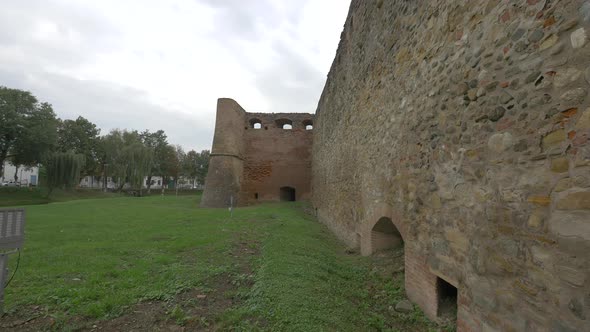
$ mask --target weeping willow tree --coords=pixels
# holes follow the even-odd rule
[[[151,170],[154,156],[153,149],[146,146],[141,143],[135,143],[124,148],[123,155],[125,155],[127,162],[127,178],[132,189],[138,190],[140,196],[142,196],[142,190],[144,178],[146,177]]]
[[[85,163],[84,155],[72,153],[73,152],[59,152],[55,153],[51,153],[47,158],[45,164],[46,168],[47,184],[49,190],[49,194],[51,194],[52,190],[57,187],[61,187],[65,189],[70,189],[74,187],[78,184],[80,177],[80,173]]]

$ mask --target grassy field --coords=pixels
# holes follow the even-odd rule
[[[126,196],[126,193],[104,192],[99,189],[82,189],[67,190],[55,189],[49,196],[47,188],[39,187],[22,188],[12,187],[0,187],[0,207],[9,206],[35,205],[69,201],[83,199],[113,198]],[[164,194],[167,196],[176,195],[194,195],[199,192],[192,190],[179,190],[177,194],[174,189],[166,189]],[[161,195],[161,189],[153,189],[151,196],[156,196]],[[149,196],[144,192],[144,196]]]
[[[53,191],[51,195],[48,195],[48,190],[45,188],[33,187],[29,188],[7,187],[0,187],[0,207],[9,206],[31,205],[46,204],[54,202],[61,202],[82,199],[111,198],[121,196],[120,194],[112,193],[105,193],[99,190],[89,190],[85,189],[68,191],[57,189]]]
[[[403,265],[403,253],[386,253],[378,257],[368,258],[348,253],[325,227],[306,214],[303,203],[269,204],[235,210],[232,219],[226,209],[198,209],[198,196],[180,196],[124,197],[80,200],[27,207],[27,237],[19,268],[5,296],[7,315],[0,320],[0,328],[16,330],[72,330],[187,329],[250,331],[263,330],[315,331],[321,330],[436,331],[442,329],[429,322],[416,307],[413,312],[402,314],[392,309],[404,297],[403,274],[398,268]],[[17,257],[11,256],[11,274]]]

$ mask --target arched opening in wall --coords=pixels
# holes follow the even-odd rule
[[[287,119],[279,119],[275,121],[275,122],[278,128],[286,129],[290,129],[289,130],[293,128],[293,124],[291,120]]]
[[[258,200],[259,196],[259,194],[257,193],[255,193],[255,199]]]
[[[302,123],[306,130],[312,130],[313,128],[313,122],[310,120],[304,120],[303,123]]]
[[[296,201],[296,193],[295,188],[289,187],[281,187],[280,190],[280,200],[283,201]]]
[[[374,253],[390,249],[398,249],[403,248],[404,244],[403,239],[399,231],[393,223],[392,220],[386,217],[381,217],[378,221],[373,227],[371,233],[371,252]]]
[[[262,127],[262,122],[261,120],[256,118],[253,118],[249,120],[250,128],[257,129],[261,129]]]
[[[438,307],[437,314],[438,317],[450,319],[456,319],[457,315],[457,303],[458,293],[457,288],[443,279],[437,276],[437,283],[436,287]]]

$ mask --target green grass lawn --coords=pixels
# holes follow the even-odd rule
[[[68,191],[57,189],[54,190],[51,195],[48,195],[48,190],[45,188],[33,187],[22,188],[14,187],[0,187],[0,207],[9,206],[31,205],[46,204],[54,202],[61,202],[82,199],[111,198],[121,196],[121,194],[113,193],[105,193],[100,190],[81,189]]]
[[[345,254],[345,249],[326,228],[304,213],[302,203],[269,204],[237,209],[231,219],[226,209],[198,209],[198,196],[180,196],[124,197],[80,200],[42,205],[27,206],[26,241],[18,272],[7,290],[5,300],[9,318],[22,320],[33,311],[38,315],[51,318],[51,324],[43,328],[58,330],[91,325],[132,314],[137,305],[163,303],[170,308],[162,319],[177,324],[225,330],[279,330],[302,331],[335,330],[348,331],[371,330],[427,331],[438,329],[436,325],[427,321],[418,309],[408,315],[392,311],[392,306],[404,297],[403,274],[392,277],[391,271],[380,270],[374,259]],[[203,305],[189,295],[192,291],[212,299],[221,298],[207,310],[216,312],[204,321]],[[11,256],[11,274],[17,257]],[[226,286],[220,286],[219,280],[227,280]]]

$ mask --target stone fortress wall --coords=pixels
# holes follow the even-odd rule
[[[456,301],[459,331],[590,331],[590,99],[588,95],[590,79],[590,2],[578,0],[416,0],[353,0],[333,65],[317,109],[312,158],[312,201],[319,219],[351,246],[359,246],[363,254],[403,243],[405,250],[406,292],[433,320],[440,316],[445,299]]]
[[[265,201],[310,199],[312,130],[314,115],[305,113],[248,113],[234,100],[226,98],[218,99],[215,131],[208,174],[201,204],[204,207],[229,207],[232,199],[234,206],[242,206]],[[293,129],[282,129],[285,124],[291,125]]]

